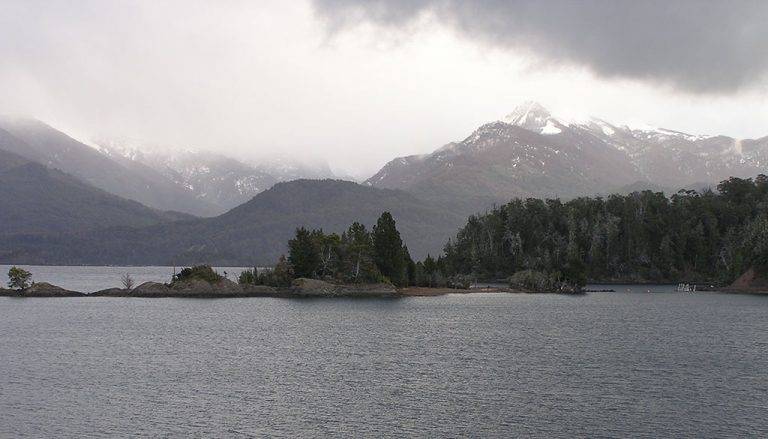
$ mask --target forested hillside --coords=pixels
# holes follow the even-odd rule
[[[96,188],[70,175],[56,169],[51,169],[10,152],[0,149],[0,239],[4,244],[0,254],[8,250],[10,246],[8,239],[9,235],[17,235],[29,242],[36,242],[30,235],[50,235],[75,232],[89,233],[96,229],[119,226],[142,227],[193,218],[189,215],[172,212],[164,212],[149,208],[135,201],[122,198]]]
[[[524,269],[548,273],[557,272],[574,279],[644,281],[678,281],[683,279],[730,282],[751,266],[768,267],[768,177],[761,175],[754,179],[731,178],[720,183],[717,191],[681,191],[669,197],[659,192],[646,191],[627,195],[612,195],[606,198],[579,198],[564,203],[558,200],[516,199],[505,205],[493,209],[482,215],[471,216],[466,224],[446,246],[442,265],[447,275],[466,274],[489,278],[505,278]]]
[[[50,264],[192,264],[206,263],[223,266],[271,265],[288,250],[286,244],[298,227],[320,228],[327,233],[342,233],[353,221],[372,226],[382,211],[391,211],[414,257],[421,258],[427,253],[439,251],[446,236],[453,234],[465,217],[422,201],[403,191],[378,189],[338,180],[298,180],[279,184],[257,195],[250,201],[216,218],[204,218],[146,227],[122,227],[53,236],[40,236],[33,239],[17,235],[4,238],[4,246],[0,248],[0,261],[11,263]]]
[[[57,169],[75,177],[87,184],[120,197],[136,201],[154,209],[179,211],[194,215],[211,216],[220,211],[205,200],[198,199],[191,193],[153,169],[139,163],[120,164],[100,152],[37,120],[0,117],[0,149],[13,153],[52,169]]]

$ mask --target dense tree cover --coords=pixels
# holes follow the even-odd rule
[[[683,190],[669,197],[659,192],[646,191],[627,195],[612,195],[606,198],[579,198],[564,203],[555,199],[516,199],[481,215],[471,216],[466,224],[445,247],[445,255],[441,262],[444,275],[462,274],[486,278],[505,278],[521,271],[528,270],[558,277],[574,284],[583,284],[587,278],[594,280],[677,281],[683,279],[718,282],[730,282],[751,266],[764,270],[768,269],[768,177],[761,175],[754,179],[731,178],[718,184],[717,192],[706,190],[702,192]]]
[[[176,274],[172,276],[171,283],[192,280],[200,280],[211,283],[216,283],[224,278],[219,274],[209,265],[198,265],[195,266],[183,268]]]
[[[389,212],[383,212],[372,231],[373,252],[375,264],[381,274],[388,278],[394,283],[398,285],[402,285],[407,283],[408,279],[407,267],[411,261],[407,250],[404,246],[400,234],[397,229],[395,221]]]
[[[256,268],[243,271],[238,278],[238,283],[242,285],[265,285],[275,287],[285,287],[290,286],[291,282],[294,278],[294,269],[285,257],[281,256],[273,269],[269,270],[262,270],[261,272]]]
[[[310,230],[303,227],[296,229],[295,236],[288,242],[289,254],[287,259],[281,258],[274,270],[264,272],[258,275],[253,271],[249,270],[240,275],[239,281],[243,284],[260,284],[276,286],[286,286],[294,278],[313,278],[346,283],[356,283],[389,281],[398,286],[407,286],[415,276],[415,264],[412,260],[396,226],[396,222],[389,212],[383,212],[370,233],[363,224],[356,222],[340,235],[335,233],[327,234],[320,229]]]

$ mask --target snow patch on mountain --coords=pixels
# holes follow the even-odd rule
[[[545,126],[541,128],[540,133],[543,134],[547,135],[558,134],[562,132],[562,130],[555,125],[552,120],[548,120],[545,125]]]

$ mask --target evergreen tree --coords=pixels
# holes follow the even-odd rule
[[[271,273],[273,277],[275,286],[286,286],[290,285],[295,275],[293,267],[289,262],[284,255],[281,255],[276,265]]]
[[[345,263],[343,265],[344,277],[347,281],[356,282],[369,282],[379,280],[380,275],[374,261],[374,251],[371,236],[363,225],[355,221],[342,236],[342,246],[344,250],[344,259]]]
[[[438,270],[436,261],[434,259],[429,253],[423,262],[423,268],[425,276],[426,285],[422,285],[425,286],[431,287],[435,286],[436,280],[436,275]]]
[[[411,257],[409,252],[407,246],[403,246],[403,256],[405,260],[406,266],[406,274],[405,278],[408,286],[412,286],[416,285],[416,265]]]
[[[311,278],[315,276],[321,263],[321,255],[319,247],[316,240],[318,231],[314,231],[314,235],[303,227],[296,229],[295,237],[289,241],[288,245],[289,249],[289,254],[288,261],[292,267],[296,277],[302,277]]]
[[[403,285],[406,281],[405,277],[406,263],[403,252],[403,245],[401,237],[396,227],[395,221],[389,212],[383,212],[373,228],[373,242],[375,261],[379,271],[393,283],[398,286]]]

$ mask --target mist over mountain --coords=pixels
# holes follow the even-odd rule
[[[199,199],[153,169],[140,163],[120,164],[94,149],[39,121],[31,119],[0,118],[0,127],[17,141],[2,141],[0,148],[17,154],[51,168],[55,168],[72,175],[98,188],[119,196],[137,201],[150,207],[162,210],[172,210],[197,215],[208,216],[216,213],[217,209],[211,204]]]
[[[305,178],[318,179],[336,177],[326,162],[304,162],[280,156],[266,157],[248,160],[239,160],[222,154],[188,148],[163,147],[135,140],[123,139],[102,139],[95,142],[102,153],[128,167],[142,165],[151,168],[200,200],[215,206],[217,215],[248,201],[257,194],[268,189],[278,182]]]
[[[322,228],[327,232],[340,232],[356,220],[370,226],[382,211],[391,210],[414,258],[439,253],[467,217],[516,197],[565,198],[646,190],[674,192],[681,188],[708,188],[731,176],[752,177],[764,171],[768,150],[768,138],[751,139],[689,134],[669,129],[611,123],[599,118],[568,119],[556,116],[540,105],[529,101],[500,120],[482,125],[462,141],[451,143],[425,155],[403,157],[392,160],[363,184],[325,179],[282,180],[308,174],[325,175],[331,172],[329,166],[304,166],[300,160],[246,162],[215,153],[145,147],[116,142],[100,142],[97,151],[38,121],[3,121],[0,137],[2,180],[9,194],[22,194],[23,200],[7,199],[2,223],[6,248],[0,259],[7,262],[97,264],[169,264],[212,263],[222,265],[272,264],[286,249],[286,243],[296,227]],[[204,212],[205,219],[157,211],[149,206],[183,207],[185,212]],[[25,212],[34,212],[35,220],[25,222]]]
[[[5,236],[21,234],[25,236],[71,233],[78,233],[118,226],[143,227],[178,220],[192,218],[187,215],[171,212],[164,212],[149,208],[135,201],[125,199],[98,189],[74,177],[56,169],[49,168],[8,151],[0,150],[0,225],[0,236]],[[7,134],[0,130],[0,139]]]

